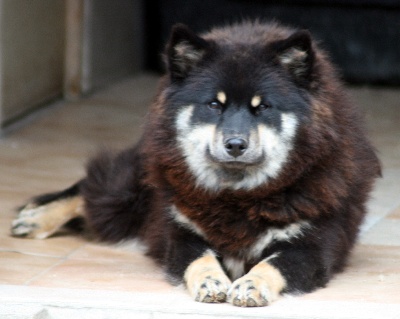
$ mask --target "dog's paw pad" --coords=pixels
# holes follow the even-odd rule
[[[225,283],[218,279],[207,276],[200,285],[196,288],[194,293],[196,301],[208,303],[212,303],[225,302],[227,295],[228,287],[227,283]]]
[[[268,283],[264,279],[254,275],[248,274],[243,277],[236,280],[232,285],[228,293],[228,301],[236,306],[245,307],[256,307],[267,306],[274,299],[268,286]]]
[[[11,228],[11,235],[18,237],[37,238],[41,239],[47,237],[49,233],[46,229],[46,220],[44,215],[46,212],[45,207],[41,206],[35,207],[31,205],[28,205],[20,211],[17,218],[12,221]]]
[[[192,282],[190,287],[188,287],[191,294],[194,297],[195,301],[209,303],[220,303],[225,301],[227,297],[228,290],[231,283],[229,279],[222,273],[215,272],[214,274],[206,274],[200,278],[198,278]]]
[[[17,219],[19,220],[14,220],[12,223],[12,230],[11,228],[12,235],[22,237],[28,236],[30,234],[36,229],[39,227],[36,223],[28,223],[23,220]]]

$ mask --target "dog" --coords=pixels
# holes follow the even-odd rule
[[[365,205],[375,180],[380,174],[380,163],[366,135],[360,111],[347,98],[336,71],[326,54],[307,31],[290,28],[274,23],[244,21],[197,35],[184,25],[174,25],[165,51],[166,73],[161,79],[158,92],[149,112],[141,139],[135,146],[116,154],[103,152],[88,163],[86,177],[64,191],[38,196],[23,207],[12,224],[12,235],[31,238],[48,238],[71,220],[83,218],[86,226],[100,240],[113,243],[135,238],[146,246],[146,253],[165,269],[166,277],[174,284],[184,283],[194,300],[209,303],[229,302],[236,306],[249,307],[268,305],[284,293],[306,293],[325,286],[333,275],[343,270],[366,211]]]

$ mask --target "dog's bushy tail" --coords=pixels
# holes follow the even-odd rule
[[[132,148],[117,154],[110,154],[110,152],[103,151],[96,157],[89,162],[87,166],[87,177],[82,181],[80,189],[85,202],[86,217],[88,226],[100,240],[111,242],[117,242],[137,236],[146,217],[151,202],[152,192],[151,188],[143,183],[145,173],[142,164],[143,160],[136,148]]]

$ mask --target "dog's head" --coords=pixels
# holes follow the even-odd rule
[[[199,186],[215,190],[223,188],[240,189],[253,189],[278,177],[284,169],[298,140],[301,128],[307,126],[311,118],[311,111],[309,91],[312,85],[315,54],[310,36],[307,31],[296,31],[285,29],[270,30],[270,33],[257,29],[263,27],[250,24],[246,26],[238,26],[238,30],[226,32],[222,29],[199,37],[182,24],[174,27],[168,46],[166,56],[168,69],[169,83],[165,96],[166,110],[174,120],[176,142],[185,159],[186,163]]]

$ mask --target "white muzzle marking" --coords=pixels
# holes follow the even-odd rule
[[[251,133],[249,144],[254,149],[250,150],[257,154],[264,154],[265,159],[262,163],[244,168],[245,172],[243,179],[230,181],[222,178],[218,171],[222,168],[219,164],[212,161],[207,157],[207,152],[222,146],[215,146],[221,139],[215,124],[192,124],[192,118],[194,110],[194,105],[189,105],[181,110],[176,119],[177,139],[178,145],[184,156],[191,172],[196,179],[197,186],[216,191],[226,188],[230,188],[235,190],[242,189],[250,190],[263,184],[267,183],[269,179],[277,177],[288,159],[289,154],[293,147],[293,142],[298,122],[296,116],[290,113],[283,113],[281,116],[281,131],[264,124],[259,124],[257,130]]]

